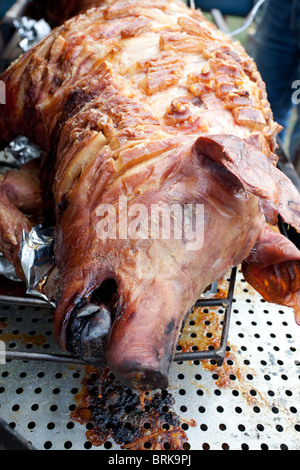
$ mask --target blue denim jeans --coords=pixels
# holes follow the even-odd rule
[[[291,87],[295,80],[300,80],[300,0],[267,0],[263,10],[254,40],[254,58],[258,68],[267,87],[268,96],[274,116],[274,119],[285,128],[279,135],[282,141],[286,135],[286,131],[294,104],[292,100],[294,94],[296,90]],[[300,104],[296,104],[297,120],[292,132],[290,144],[290,156],[295,165],[300,158]]]

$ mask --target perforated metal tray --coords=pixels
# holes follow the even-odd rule
[[[214,360],[172,363],[169,391],[175,402],[170,406],[180,421],[180,427],[186,435],[183,449],[200,450],[233,450],[280,449],[299,450],[300,446],[300,353],[300,328],[295,325],[293,310],[266,303],[243,279],[242,274],[238,272],[226,358],[222,367],[218,367]],[[38,450],[88,449],[92,450],[123,449],[122,442],[117,443],[109,433],[107,438],[99,447],[89,441],[86,434],[91,426],[73,420],[71,414],[78,405],[87,371],[85,366],[54,363],[41,363],[21,361],[10,361],[0,366],[0,413],[2,418]],[[0,309],[0,339],[9,351],[20,350],[35,352],[58,353],[52,330],[52,312],[48,309],[1,304]],[[196,309],[185,328],[178,349],[187,350],[201,346],[213,344],[219,340],[220,332],[218,327],[223,318],[224,310],[219,308]],[[224,288],[225,281],[218,284],[221,295]],[[152,448],[146,438],[142,448]],[[167,436],[163,445],[168,448]],[[126,421],[126,412],[122,419]]]

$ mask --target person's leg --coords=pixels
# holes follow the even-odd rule
[[[291,112],[292,106],[292,95],[295,90],[292,89],[292,83],[296,79],[298,58],[298,46],[296,37],[292,29],[293,7],[295,2],[283,0],[267,0],[261,20],[258,26],[254,39],[254,59],[261,74],[266,84],[268,96],[274,116],[275,121],[282,125],[286,130]],[[286,132],[283,130],[279,137],[283,140]]]

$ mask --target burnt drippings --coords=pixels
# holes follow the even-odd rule
[[[78,404],[77,408],[71,413],[71,418],[76,421],[87,426],[86,438],[95,446],[101,446],[111,438],[124,449],[137,450],[155,449],[160,450],[174,450],[189,449],[186,434],[182,428],[180,419],[173,410],[174,400],[171,394],[166,390],[151,394],[147,393],[140,395],[134,391],[121,385],[107,368],[101,373],[93,367],[86,367],[86,375],[83,381],[83,387],[76,397]]]
[[[251,394],[254,390],[253,385],[247,378],[248,375],[257,376],[256,372],[244,363],[243,357],[237,346],[228,342],[224,361],[221,368],[214,359],[200,361],[203,370],[210,372],[215,380],[216,386],[220,389],[232,389],[236,390],[252,405],[261,405],[266,402],[259,391],[255,389],[255,395]],[[214,307],[208,308],[195,308],[192,313],[180,338],[178,344],[182,352],[191,352],[194,350],[202,351],[212,349],[216,349],[220,348],[222,328],[224,313],[218,310]],[[217,298],[225,298],[227,290],[227,281],[219,281]],[[250,289],[252,287],[246,286]]]

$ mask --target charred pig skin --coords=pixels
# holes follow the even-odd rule
[[[128,0],[107,0],[53,30],[46,38],[19,59],[0,77],[6,88],[6,104],[0,107],[0,142],[2,146],[18,134],[25,135],[42,148],[44,154],[40,169],[41,186],[53,204],[56,219],[55,240],[58,292],[57,307],[54,318],[55,335],[60,346],[100,363],[106,362],[122,383],[139,390],[168,387],[169,368],[184,319],[205,288],[242,262],[246,279],[271,301],[294,307],[297,322],[300,322],[299,251],[276,231],[278,215],[300,232],[300,196],[294,186],[276,167],[276,137],[281,128],[273,120],[264,85],[254,63],[239,43],[233,42],[206,19],[200,11],[191,9],[179,0],[132,1]],[[202,243],[190,250],[187,238],[175,239],[152,238],[150,228],[147,237],[100,237],[98,229],[103,218],[102,207],[114,207],[118,230],[123,224],[122,203],[126,199],[127,211],[137,206],[150,210],[153,205],[204,206],[203,222],[197,229]],[[18,267],[18,253],[22,230],[29,230],[31,224],[10,195],[10,205],[6,204],[7,194],[4,187],[0,194],[0,207],[4,207],[0,225],[0,247]],[[103,285],[114,286],[106,300],[99,293]],[[196,212],[191,212],[188,222],[194,224]],[[5,219],[13,229],[7,232]]]

